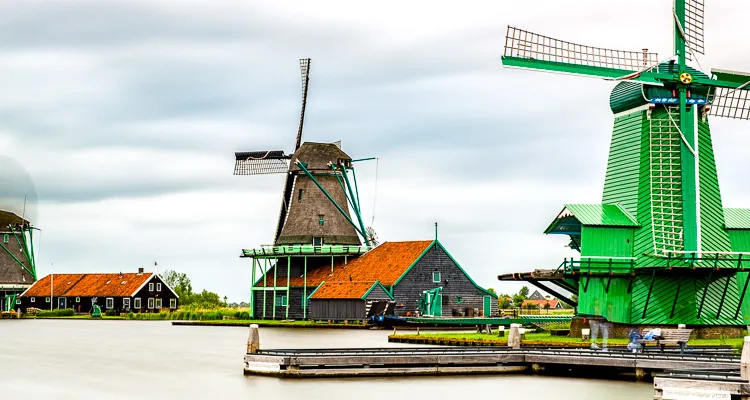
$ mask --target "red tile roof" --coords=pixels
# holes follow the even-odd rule
[[[544,299],[546,300],[524,300],[522,307],[526,307],[528,304],[532,304],[538,307],[539,308],[544,308],[545,304],[545,303],[549,303],[549,308],[555,308],[558,306],[559,300],[555,299],[549,300]]]
[[[341,282],[345,283],[354,282],[368,282],[373,283],[378,281],[385,286],[391,286],[401,277],[433,241],[406,241],[402,242],[386,242],[344,265],[343,259],[334,263],[333,274],[331,274],[330,264],[308,272],[306,286],[317,286],[322,282]],[[290,286],[304,287],[305,281],[303,277],[291,277]],[[266,285],[270,287],[274,286],[274,278],[272,273],[266,276]],[[286,286],[287,282],[285,277],[277,277],[276,286]],[[255,287],[264,287],[262,279]]]
[[[50,287],[54,290],[53,297],[126,297],[130,296],[152,277],[154,273],[92,273],[90,274],[54,274],[54,279],[49,275],[39,280],[22,295],[26,297],[43,297],[50,296]]]
[[[315,292],[311,297],[311,299],[361,299],[375,284],[375,282],[324,282]]]

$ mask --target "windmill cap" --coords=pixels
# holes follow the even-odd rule
[[[305,168],[309,170],[320,170],[331,171],[329,164],[351,163],[352,158],[342,150],[336,143],[327,143],[305,142],[300,147],[294,154],[290,166],[290,171],[299,171],[302,169],[295,163],[298,161],[305,164]]]

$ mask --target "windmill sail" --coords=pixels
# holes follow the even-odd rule
[[[685,22],[684,33],[686,45],[689,49],[684,56],[690,61],[695,54],[705,54],[704,35],[704,0],[689,0],[685,2]]]
[[[710,99],[711,101],[710,115],[712,116],[746,120],[750,119],[750,73],[713,69],[712,74],[720,81],[724,83],[729,83],[728,87],[717,86],[713,95]]]
[[[267,151],[235,152],[236,161],[235,166],[234,175],[249,175],[272,174],[283,173],[287,172],[290,156],[284,154],[283,150],[271,150]]]
[[[562,66],[558,69],[548,68],[539,68],[558,72],[615,78],[630,73],[635,73],[653,66],[658,63],[658,54],[645,51],[624,51],[587,46],[552,38],[509,26],[507,31],[504,55],[504,65],[506,58],[525,59],[561,64],[565,64],[577,67],[595,67],[596,69],[588,70],[581,68],[571,68],[567,70]],[[607,76],[605,70],[609,70],[615,73]]]

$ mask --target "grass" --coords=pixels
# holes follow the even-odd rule
[[[500,345],[507,345],[507,337],[499,337],[496,335],[476,333],[419,333],[419,339],[434,339],[467,343],[475,342],[484,343],[490,343]],[[529,345],[569,345],[573,344],[588,345],[590,341],[584,341],[580,338],[560,336],[552,336],[547,332],[541,332],[539,333],[527,333],[523,343]],[[688,342],[688,346],[717,346],[722,345],[731,346],[735,348],[741,348],[744,340],[742,336],[737,338],[703,339],[692,339]],[[627,338],[610,338],[607,344],[614,345],[625,345],[629,342]],[[390,336],[396,338],[416,338],[417,334],[399,334]],[[596,341],[601,344],[601,337]]]

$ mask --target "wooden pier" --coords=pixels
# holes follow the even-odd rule
[[[354,376],[384,376],[466,374],[493,374],[543,370],[546,366],[598,370],[606,369],[634,373],[639,380],[653,373],[671,370],[686,370],[736,369],[740,366],[740,356],[725,352],[702,352],[698,350],[682,353],[675,351],[649,351],[642,353],[633,353],[621,348],[613,348],[608,351],[598,351],[586,349],[570,349],[490,347],[452,347],[325,349],[291,349],[261,350],[257,327],[252,328],[244,363],[244,374],[270,375],[283,378],[301,377],[316,378]]]

